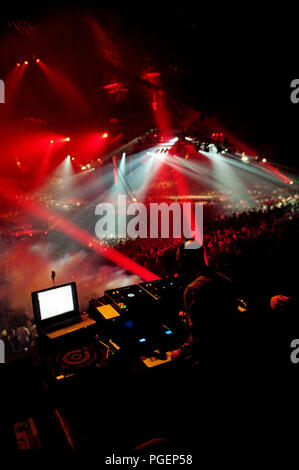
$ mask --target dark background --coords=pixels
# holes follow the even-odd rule
[[[195,109],[215,115],[237,135],[255,148],[257,152],[281,163],[297,166],[297,130],[299,106],[290,102],[290,83],[298,74],[297,29],[297,11],[290,7],[255,7],[241,3],[234,7],[213,3],[207,8],[203,2],[182,2],[175,4],[161,2],[110,4],[99,2],[64,2],[38,4],[31,2],[5,4],[1,6],[1,70],[3,75],[16,60],[13,48],[8,48],[4,38],[11,27],[11,21],[22,20],[41,28],[44,21],[53,16],[65,19],[66,29],[73,16],[77,17],[86,12],[101,22],[113,36],[116,44],[135,53],[140,62],[159,69],[163,77],[163,84],[169,93]],[[56,33],[55,28],[48,34],[50,46]],[[80,61],[84,58],[76,57],[76,66],[80,68]],[[62,52],[53,47],[53,53],[58,55]],[[69,44],[75,38],[69,34]],[[70,70],[75,65],[70,63]]]

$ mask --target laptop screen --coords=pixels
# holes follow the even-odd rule
[[[41,321],[55,319],[64,318],[65,314],[76,315],[78,312],[78,303],[75,283],[72,283],[60,286],[32,293],[33,304],[35,320]]]

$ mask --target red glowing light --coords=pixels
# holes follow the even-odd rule
[[[152,103],[152,107],[153,111],[157,111],[158,107],[158,105],[157,101],[153,101]]]
[[[50,143],[53,144],[54,142],[54,140],[51,140]]]
[[[19,62],[15,65],[18,67],[22,66],[21,65]]]
[[[145,77],[150,79],[151,78],[155,78],[160,77],[160,73],[158,72],[149,72],[151,73],[147,73],[144,75]]]
[[[119,82],[114,82],[116,83],[109,84],[105,86],[101,87],[104,89],[109,89],[119,87],[120,83],[119,85]]]
[[[25,62],[24,60],[24,64],[27,65],[30,63],[26,60]]]
[[[102,134],[102,138],[104,139],[108,138],[108,133],[106,132]]]
[[[40,59],[38,57],[36,60],[36,63],[39,63],[40,61]]]
[[[66,140],[64,141],[69,142],[71,140],[70,137],[68,137],[64,139]]]

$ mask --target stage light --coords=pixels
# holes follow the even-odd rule
[[[73,162],[75,159],[75,157],[70,158],[72,159]]]
[[[50,143],[53,144],[54,142],[54,140],[51,140]]]
[[[83,171],[87,169],[88,168],[84,165],[82,166],[81,167],[81,171]]]
[[[21,65],[19,61],[16,65],[18,67],[22,66]]]
[[[292,180],[288,183],[291,185],[295,184],[294,183]]]
[[[213,154],[217,154],[218,152],[218,151],[217,147],[213,144],[212,143],[208,145],[208,152]]]
[[[29,63],[26,59],[24,62],[25,65],[28,65]]]
[[[102,138],[104,139],[108,138],[108,133],[106,132],[102,134]]]
[[[264,157],[262,160],[263,163],[266,163],[267,161],[266,157],[265,159]]]
[[[38,57],[36,60],[36,63],[39,63],[40,61],[40,59]]]
[[[248,162],[248,157],[243,155],[241,158],[242,161],[247,162]]]
[[[69,155],[67,155],[67,158],[70,159],[72,157]]]
[[[68,137],[64,139],[66,140],[64,141],[69,142],[71,140],[70,137]]]

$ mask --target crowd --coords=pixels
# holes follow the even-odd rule
[[[298,205],[288,205],[283,207],[271,206],[266,209],[250,210],[229,216],[205,222],[203,235],[204,243],[210,263],[221,265],[224,269],[229,267],[232,263],[233,258],[239,257],[243,258],[254,251],[257,257],[265,253],[265,249],[270,252],[276,248],[278,250],[284,239],[284,230],[297,224]],[[173,274],[176,268],[176,262],[175,257],[177,246],[181,243],[181,239],[170,238],[166,239],[148,239],[127,240],[118,246],[119,249],[139,263],[159,275]]]
[[[13,357],[17,354],[22,354],[30,350],[31,347],[35,344],[37,336],[36,327],[31,317],[27,312],[11,311],[11,307],[7,306],[1,305],[0,310],[1,325],[0,332],[0,339],[4,341],[5,345],[6,358]]]

